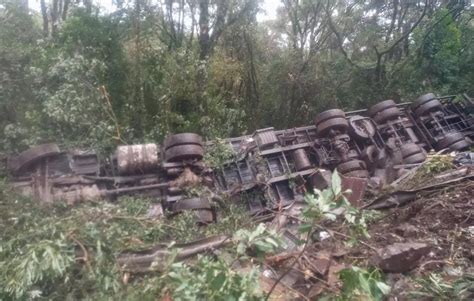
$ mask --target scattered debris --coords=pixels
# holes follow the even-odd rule
[[[379,268],[386,272],[403,273],[408,271],[414,268],[419,262],[422,257],[428,254],[430,250],[430,246],[424,243],[396,243],[387,246],[378,252],[374,262]]]
[[[74,203],[105,198],[111,200],[131,195],[147,196],[154,200],[139,216],[114,216],[143,223],[169,222],[164,218],[176,219],[177,215],[193,217],[189,232],[216,225],[227,217],[218,210],[233,202],[244,205],[250,214],[249,220],[268,223],[273,232],[269,236],[263,224],[255,229],[220,235],[214,232],[191,242],[189,238],[173,237],[178,243],[161,243],[150,248],[150,244],[143,248],[141,241],[133,235],[127,238],[141,248],[117,252],[116,263],[123,275],[122,282],[128,285],[134,279],[130,275],[166,270],[171,262],[190,261],[197,254],[212,254],[214,258],[224,258],[231,243],[239,257],[225,261],[235,271],[259,271],[258,279],[269,300],[307,299],[342,293],[349,298],[354,296],[348,291],[359,291],[357,297],[378,300],[388,295],[392,285],[391,297],[400,295],[414,284],[400,275],[388,279],[389,286],[379,270],[370,270],[373,265],[385,272],[424,275],[434,269],[441,270],[450,277],[461,277],[472,262],[473,225],[472,200],[474,174],[472,152],[458,153],[473,144],[472,120],[449,98],[435,98],[433,94],[426,94],[412,104],[397,104],[390,100],[375,105],[365,112],[346,112],[336,109],[323,112],[314,119],[315,125],[283,130],[269,128],[257,130],[253,135],[206,142],[198,135],[190,133],[171,135],[161,145],[153,144],[119,146],[115,154],[104,160],[93,152],[72,150],[63,151],[55,144],[40,145],[9,159],[12,187],[44,203]],[[85,246],[74,236],[79,262],[89,265],[89,252],[96,247]],[[457,152],[446,155],[441,154],[446,148]],[[432,147],[440,152],[428,153]],[[210,156],[212,148],[218,152]]]

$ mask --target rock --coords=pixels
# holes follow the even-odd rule
[[[376,265],[381,269],[386,272],[402,273],[410,270],[417,266],[419,259],[428,254],[430,250],[430,246],[424,243],[396,243],[387,246],[379,251],[377,255],[372,259],[372,263]]]
[[[412,225],[407,223],[403,223],[394,229],[395,233],[403,237],[411,237],[416,236],[418,232],[418,228]]]
[[[321,252],[316,256],[314,260],[310,261],[313,268],[313,271],[320,275],[324,277],[328,271],[331,263],[331,260],[330,255],[324,252]]]

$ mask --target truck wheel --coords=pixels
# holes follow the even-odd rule
[[[382,124],[389,120],[394,119],[400,116],[401,114],[401,112],[399,108],[397,107],[390,107],[392,108],[388,108],[377,113],[373,118],[374,121],[379,124]]]
[[[382,111],[387,109],[396,107],[396,103],[392,100],[387,100],[380,102],[372,106],[367,110],[367,114],[372,118],[378,113]]]
[[[442,105],[438,99],[434,99],[432,100],[427,102],[421,105],[414,110],[415,115],[419,116],[420,117],[430,112],[435,111],[442,106]]]
[[[317,126],[321,123],[327,120],[339,117],[341,118],[345,118],[345,112],[339,109],[331,109],[318,114],[314,120],[314,124]]]
[[[180,134],[175,134],[167,137],[164,142],[164,149],[166,150],[172,147],[180,145],[194,144],[195,145],[203,146],[203,141],[201,136],[197,134],[193,133],[182,133]]]
[[[165,152],[165,158],[167,162],[177,162],[185,160],[196,159],[201,160],[204,154],[204,150],[202,146],[194,144],[188,144],[184,145],[178,145],[168,148]]]
[[[337,130],[342,132],[346,132],[349,126],[348,122],[345,118],[339,117],[335,117],[335,118],[324,121],[319,124],[318,123],[317,129],[318,135],[323,136],[327,134],[330,130]]]

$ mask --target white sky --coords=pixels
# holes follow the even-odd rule
[[[281,4],[280,0],[263,0],[262,6],[261,6],[264,11],[257,15],[257,21],[263,21],[275,19],[276,15],[276,10]],[[113,0],[94,0],[94,3],[98,4],[102,7],[107,11],[111,11],[114,9]],[[40,11],[40,4],[39,0],[28,0],[30,8],[35,10]]]

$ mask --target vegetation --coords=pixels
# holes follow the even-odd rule
[[[437,300],[448,300],[452,299],[463,300],[467,300],[472,297],[474,286],[474,275],[467,273],[455,280],[448,281],[443,279],[439,274],[431,273],[427,277],[416,279],[418,290],[409,292],[410,295],[415,298],[420,298],[424,297],[433,298]]]
[[[0,299],[40,299],[57,300],[73,299],[104,300],[124,299],[135,300],[142,297],[148,300],[170,297],[174,300],[219,299],[231,297],[237,300],[260,300],[265,297],[258,284],[259,268],[263,263],[265,256],[281,252],[285,247],[285,243],[275,230],[268,229],[264,224],[255,225],[244,210],[234,205],[224,204],[220,222],[199,228],[192,212],[184,213],[169,219],[148,217],[148,211],[153,200],[123,197],[116,203],[101,202],[95,203],[86,203],[71,207],[58,203],[50,208],[14,194],[3,183],[0,189],[0,225],[2,240],[0,247],[0,282],[4,284],[0,289]],[[230,254],[230,260],[204,255],[186,262],[175,262],[172,255],[161,271],[131,277],[127,272],[121,271],[116,262],[117,255],[122,252],[147,249],[158,243],[167,243],[172,251],[175,242],[188,242],[198,238],[226,233],[232,240],[232,245],[221,251]],[[312,240],[314,231],[318,230],[318,223],[335,218],[330,212],[345,207],[344,219],[354,227],[365,227],[361,214],[346,203],[340,188],[340,178],[334,173],[334,186],[307,198],[309,206],[303,215],[309,224],[302,224],[301,229],[307,238],[303,243],[302,253]],[[367,283],[351,284],[347,291],[361,290],[362,294],[381,294],[375,287],[365,292],[366,285],[384,288],[379,281],[381,275],[354,269],[353,271],[365,276]],[[238,261],[251,268],[240,274],[233,264]],[[340,275],[344,283],[352,278],[348,276],[346,281],[345,271]]]
[[[318,112],[336,106],[346,109],[360,108],[390,98],[400,101],[412,100],[424,92],[473,94],[474,66],[474,25],[469,1],[423,0],[370,1],[322,0],[281,1],[274,20],[259,21],[261,1],[247,0],[218,1],[138,0],[116,1],[113,12],[104,11],[91,0],[40,0],[40,11],[28,10],[28,1],[0,0],[0,162],[7,153],[22,151],[35,144],[52,141],[60,144],[106,151],[118,144],[130,143],[161,142],[167,134],[187,131],[199,133],[208,138],[247,134],[258,128],[273,126],[279,128],[308,124]],[[19,299],[75,300],[170,299],[175,300],[218,299],[253,300],[265,298],[258,286],[258,270],[263,256],[282,249],[284,241],[273,231],[251,221],[243,208],[219,203],[222,216],[217,224],[197,228],[193,213],[183,213],[171,219],[153,219],[147,215],[152,199],[124,198],[115,203],[100,202],[68,207],[58,204],[46,208],[11,192],[0,182],[0,300]],[[238,274],[230,262],[206,254],[190,262],[168,262],[163,272],[133,277],[121,271],[114,260],[121,251],[146,249],[160,242],[185,241],[222,233],[230,235],[235,245],[231,251],[233,259],[253,263],[248,274]],[[351,244],[367,237],[368,216],[351,207],[340,188],[340,180],[335,173],[332,188],[306,197],[307,207],[303,213],[301,229],[303,251],[324,222],[341,221],[351,229],[343,238]],[[342,299],[361,298],[378,300],[388,292],[381,273],[353,267],[340,273],[344,285]],[[433,276],[420,282],[420,294],[448,297],[465,292],[468,280],[458,285],[445,283],[439,277]],[[217,140],[204,160],[216,169],[236,156],[228,145]],[[451,162],[437,156],[424,167],[423,173],[438,172],[451,166]]]
[[[251,0],[217,1],[151,1],[139,0],[117,1],[113,12],[106,12],[94,5],[95,1],[41,0],[41,11],[30,11],[24,1],[0,0],[0,72],[0,152],[22,150],[35,143],[54,140],[63,143],[105,149],[119,143],[159,141],[170,132],[192,131],[214,138],[247,133],[265,126],[286,127],[309,123],[317,112],[337,105],[346,109],[359,108],[389,98],[401,101],[410,100],[424,92],[447,93],[472,93],[474,53],[474,25],[467,1],[318,1],[281,1],[275,19],[262,21],[260,2]]]
[[[113,300],[127,298],[135,299],[141,297],[149,299],[170,294],[177,300],[194,300],[196,296],[216,296],[228,294],[232,296],[244,295],[250,299],[260,293],[255,281],[255,273],[242,276],[231,270],[230,265],[222,261],[203,257],[193,264],[175,263],[170,260],[168,267],[163,273],[139,277],[126,282],[121,277],[126,277],[119,269],[115,261],[118,253],[128,250],[139,250],[148,248],[160,242],[172,243],[173,241],[186,242],[202,237],[219,234],[238,235],[245,237],[246,230],[253,227],[246,212],[234,204],[222,209],[226,216],[218,223],[203,227],[197,227],[193,213],[184,213],[169,219],[156,219],[147,217],[151,199],[124,198],[115,204],[104,202],[83,204],[72,208],[59,204],[52,207],[44,207],[32,201],[12,194],[3,183],[0,189],[0,234],[2,238],[0,246],[0,300],[45,298],[56,300],[77,299],[101,300],[108,299]],[[241,241],[248,247],[255,245],[265,247],[266,237],[263,232],[258,232],[258,239]],[[214,282],[208,281],[210,277],[216,277]]]

